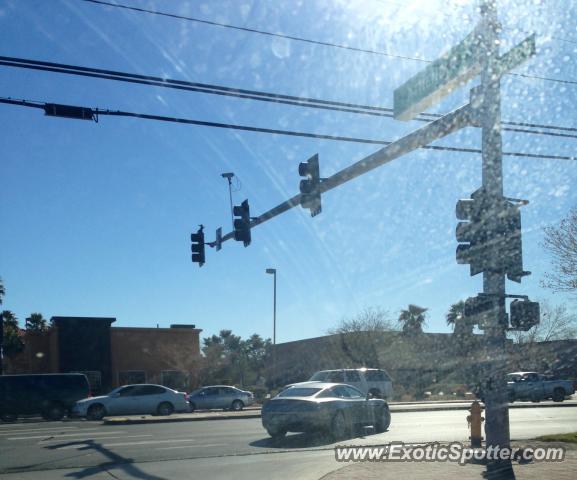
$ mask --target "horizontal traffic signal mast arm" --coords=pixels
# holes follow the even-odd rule
[[[474,112],[470,103],[455,110],[411,133],[395,141],[372,154],[327,178],[323,179],[319,185],[320,193],[324,193],[385,164],[401,156],[423,147],[460,129],[469,126],[474,126]],[[301,195],[298,194],[257,217],[252,217],[250,225],[251,229],[301,204]],[[234,231],[222,236],[222,242],[234,239]]]

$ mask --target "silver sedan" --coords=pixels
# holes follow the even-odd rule
[[[89,398],[78,401],[72,411],[73,416],[85,417],[91,420],[99,420],[106,416],[115,415],[148,414],[169,415],[175,412],[189,412],[189,407],[186,397],[186,393],[178,392],[163,386],[148,384],[125,385],[112,391],[108,395]]]
[[[222,409],[241,410],[245,407],[254,403],[254,397],[252,393],[248,391],[241,390],[235,387],[222,385],[210,386],[201,388],[191,393],[188,398],[191,411],[206,409]]]

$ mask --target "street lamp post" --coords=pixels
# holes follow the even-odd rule
[[[266,271],[267,274],[272,274],[273,276],[273,345],[276,345],[276,269],[271,268],[267,268]]]

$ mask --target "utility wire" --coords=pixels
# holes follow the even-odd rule
[[[90,3],[98,4],[145,13],[205,24],[247,32],[297,41],[359,52],[380,55],[400,59],[427,62],[431,62],[423,58],[392,54],[385,52],[348,46],[346,45],[320,41],[279,33],[277,33],[229,24],[175,14],[142,8],[119,4],[98,0],[80,0]]]
[[[247,32],[276,37],[312,44],[331,47],[365,53],[373,54],[406,60],[419,61],[419,62],[432,63],[432,61],[423,58],[400,55],[375,50],[365,49],[339,44],[314,40],[285,34],[277,33],[224,23],[212,21],[154,10],[131,6],[99,0],[80,0],[85,2],[145,13],[205,24]],[[577,81],[559,79],[528,74],[523,75],[511,73],[505,75],[522,76],[525,78],[541,80],[565,84],[573,84],[577,85]]]
[[[191,91],[203,93],[237,97],[247,99],[336,111],[393,118],[393,108],[365,105],[288,95],[209,84],[122,72],[106,69],[101,69],[12,57],[0,56],[0,65],[21,68],[112,80]],[[577,138],[577,135],[547,131],[554,130],[569,132],[577,132],[577,128],[521,122],[515,122],[503,121],[503,130],[522,133],[571,138]],[[441,114],[424,113],[414,119],[418,121],[428,122],[433,118],[440,118]],[[528,130],[520,128],[509,128],[514,127],[524,127],[542,130]]]
[[[367,144],[388,145],[394,142],[389,141],[342,136],[338,136],[286,130],[265,128],[234,124],[196,120],[177,117],[173,117],[115,110],[87,109],[92,111],[94,119],[104,115],[122,117],[129,117],[175,123],[196,125],[219,128],[273,134],[318,139],[350,142]],[[0,103],[42,109],[49,113],[54,104],[35,101],[18,100],[4,97],[0,97]],[[577,160],[577,156],[567,156],[536,154],[524,152],[503,152],[504,156],[522,157],[538,159],[567,160]],[[482,154],[481,149],[458,147],[428,145],[421,148],[431,150]],[[85,108],[83,107],[71,107],[75,108]]]

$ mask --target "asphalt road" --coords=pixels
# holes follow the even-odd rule
[[[115,426],[83,421],[76,421],[0,424],[0,475],[7,479],[36,479],[41,471],[43,480],[55,478],[111,478],[106,471],[118,478],[168,479],[173,478],[208,478],[215,480],[222,478],[255,478],[255,474],[264,478],[317,478],[343,465],[335,462],[332,448],[336,445],[327,438],[293,434],[281,441],[272,441],[261,426],[260,419],[233,419],[229,420],[147,424]],[[399,441],[414,443],[437,441],[467,441],[469,435],[466,419],[467,411],[394,412],[389,432],[340,442],[349,445],[371,445]],[[526,439],[547,433],[577,431],[577,408],[541,408],[537,407],[510,410],[512,439]]]

